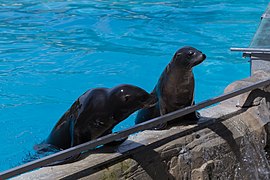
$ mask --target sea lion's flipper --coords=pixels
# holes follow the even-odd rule
[[[129,138],[127,136],[126,138],[118,139],[114,141],[104,144],[104,146],[117,146],[121,144]]]
[[[149,120],[160,116],[163,114],[163,111],[160,110],[160,106],[158,102],[157,101],[156,105],[148,108],[146,108],[139,110],[135,120],[135,124],[138,124]],[[167,127],[167,123],[163,123],[153,128],[155,130],[161,130],[166,128]]]
[[[164,115],[168,113],[166,107],[165,109],[163,105],[162,107],[162,103],[159,103],[159,112],[160,116]],[[153,128],[155,130],[162,130],[166,128],[168,124],[167,122],[165,123],[163,123]]]
[[[167,123],[163,123],[153,128],[155,130],[162,130],[166,129],[167,125]]]
[[[45,143],[45,141],[39,144],[37,144],[32,148],[39,154],[43,154],[52,152],[53,153],[61,151],[62,149],[59,148],[51,144],[49,144]]]
[[[121,144],[127,139],[129,138],[127,136],[126,138],[118,139],[114,141],[104,144],[104,146],[117,146]],[[112,134],[112,130],[110,130],[112,129],[108,130],[101,135],[100,137],[110,134]]]
[[[149,120],[157,117],[160,116],[159,108],[159,104],[157,103],[156,105],[152,107],[146,108],[139,110],[135,119],[135,124],[138,124]]]
[[[69,157],[63,160],[61,160],[51,163],[45,166],[51,166],[60,165],[72,163],[80,160],[84,158],[81,156],[81,152],[80,154]]]
[[[44,157],[48,155],[56,153],[61,151],[63,149],[60,149],[54,146],[55,145],[47,144],[44,142],[45,143],[41,143],[34,146],[34,149],[39,157],[41,154],[43,158]],[[76,155],[71,157],[65,158],[67,159],[57,161],[49,164],[45,166],[49,166],[60,165],[70,163],[80,160],[81,154]]]
[[[199,112],[195,111],[196,112],[193,112],[182,117],[181,119],[184,119],[181,121],[185,124],[197,124],[198,121],[200,117],[201,117]]]
[[[183,119],[187,120],[188,122],[188,124],[196,124],[200,118],[201,116],[199,112],[197,111],[195,111],[191,113],[184,116],[183,115]],[[192,105],[195,105],[195,101],[194,102],[193,100]]]

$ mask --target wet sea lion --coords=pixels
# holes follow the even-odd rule
[[[199,64],[205,60],[206,57],[207,56],[200,51],[192,47],[183,47],[177,51],[174,55],[172,59],[163,72],[160,77],[152,93],[156,99],[157,103],[155,106],[148,108],[141,109],[138,113],[135,122],[137,124],[151,119],[174,111],[194,104],[194,76],[192,70],[193,67]],[[179,119],[196,120],[196,122],[198,118],[196,112],[194,112],[185,116]],[[166,125],[164,124],[162,128]]]
[[[60,119],[55,126],[46,140],[40,144],[35,146],[35,148],[38,152],[47,151],[46,148],[51,149],[51,147],[56,149],[63,150],[86,142],[111,133],[114,126],[121,122],[134,112],[141,108],[146,107],[151,104],[153,98],[151,95],[139,87],[130,85],[120,85],[113,88],[99,88],[91,89],[86,92],[75,101],[70,108]]]

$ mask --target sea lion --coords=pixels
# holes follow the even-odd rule
[[[75,146],[111,133],[114,126],[121,122],[134,112],[151,104],[153,99],[151,95],[144,90],[136,86],[123,84],[110,89],[108,88],[100,88],[90,89],[78,98],[60,119],[54,127],[46,140],[40,144],[34,147],[38,152],[47,151],[46,148],[63,150]]]
[[[155,97],[157,102],[155,106],[147,108],[141,109],[138,113],[135,122],[137,124],[148,120],[177,110],[194,104],[194,76],[192,70],[193,67],[201,63],[206,59],[206,55],[200,51],[192,47],[187,47],[187,46],[178,50],[174,55],[172,59],[165,69],[162,73],[154,89],[151,94]],[[197,120],[198,116],[196,112],[184,116],[182,119]],[[159,127],[158,129],[164,128],[167,124],[162,124],[163,127]]]

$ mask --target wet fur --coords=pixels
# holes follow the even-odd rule
[[[146,108],[139,111],[136,118],[135,123],[137,124],[151,119],[180,109],[194,104],[194,87],[195,85],[194,80],[194,76],[191,68],[201,63],[206,57],[203,53],[192,47],[185,47],[178,50],[174,55],[170,63],[166,67],[162,73],[159,79],[157,84],[151,94],[155,97],[157,103],[155,107]],[[197,112],[195,112],[184,116],[168,123],[176,123],[184,119],[188,119],[187,123],[192,123],[196,122],[199,117]],[[166,127],[166,123],[157,128],[160,129]]]
[[[39,152],[45,152],[51,149],[50,147],[54,147],[56,149],[63,150],[86,142],[111,133],[113,128],[119,123],[125,119],[134,112],[139,109],[147,106],[152,103],[152,96],[141,88],[130,85],[121,85],[110,89],[108,88],[97,88],[89,90],[77,99],[68,110],[60,119],[54,127],[47,139],[40,144],[36,145],[34,149]]]

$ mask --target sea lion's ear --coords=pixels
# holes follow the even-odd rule
[[[127,95],[124,95],[121,97],[123,102],[125,102],[129,101],[129,100],[131,96],[130,94],[125,94]]]
[[[174,59],[180,56],[182,54],[180,53],[175,53],[173,57],[173,59]]]
[[[177,55],[175,56],[179,56],[183,54],[180,52],[175,54]]]

